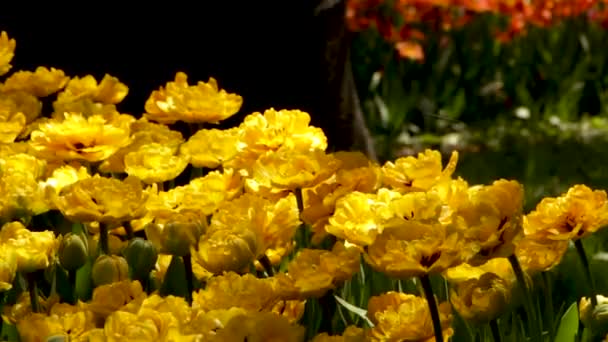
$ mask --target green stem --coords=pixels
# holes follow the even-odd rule
[[[270,260],[266,254],[263,254],[259,259],[259,261],[264,268],[268,277],[270,277],[274,276],[275,273],[272,265],[270,261]]]
[[[125,230],[128,241],[129,240],[133,239],[134,235],[134,232],[130,222],[129,223],[128,221],[123,224],[123,227]]]
[[[443,342],[443,334],[438,307],[436,301],[428,274],[426,274],[422,276],[421,275],[420,279],[424,292],[426,298],[428,303],[433,324],[434,333],[436,342]]]
[[[294,192],[296,198],[299,215],[300,219],[301,219],[304,208],[303,197],[302,189],[300,188],[296,188]]]
[[[597,300],[594,280],[593,276],[591,272],[589,262],[582,243],[582,240],[578,239],[579,240],[574,241],[575,247],[576,249],[584,269],[585,275],[589,284],[590,296],[592,307],[593,309],[597,304]]]
[[[108,255],[110,255],[109,250],[108,229],[106,224],[104,223],[99,223],[99,235],[100,233],[99,240],[99,244],[101,252],[102,253]]]
[[[38,290],[36,278],[36,273],[35,272],[31,272],[26,275],[28,283],[28,288],[30,297],[32,312],[37,313],[41,312],[41,309],[40,304],[38,298]]]
[[[494,342],[501,342],[502,340],[500,329],[499,327],[496,319],[494,319],[489,322],[489,323]]]
[[[187,296],[186,298],[187,302],[191,304],[192,302],[193,283],[194,279],[192,263],[192,259],[190,254],[183,256],[183,260],[185,269],[185,273],[187,286]]]
[[[513,254],[507,258],[511,264],[513,270],[520,287],[522,294],[524,303],[524,307],[527,315],[528,326],[530,330],[535,330],[534,336],[540,341],[542,334],[542,327],[535,327],[537,323],[536,316],[536,312],[533,305],[525,274],[515,254]]]
[[[76,291],[76,279],[77,271],[75,270],[69,270],[67,271],[68,275],[68,281],[70,285],[72,288],[73,293],[72,294],[72,304],[76,304],[79,300],[78,291]]]
[[[298,250],[302,248],[308,248],[310,245],[310,234],[308,226],[306,223],[302,222],[298,228],[296,232],[296,242],[298,245]],[[302,215],[304,208],[302,188],[296,188],[294,192],[296,199],[299,215],[300,220],[302,220]]]
[[[551,281],[549,277],[550,276],[548,272],[541,272],[543,281],[546,300],[546,305],[548,313],[547,313],[549,317],[548,322],[555,322],[554,311],[553,297],[552,290],[552,285]],[[557,331],[557,329],[550,329],[550,340],[554,340],[553,333]]]

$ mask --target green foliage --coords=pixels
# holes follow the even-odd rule
[[[579,323],[577,304],[573,303],[568,309],[561,319],[560,324],[555,340],[555,342],[572,342],[576,341],[576,337],[578,333],[578,329]]]

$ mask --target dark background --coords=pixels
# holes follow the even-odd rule
[[[2,10],[0,14],[0,28],[18,41],[12,70],[32,70],[39,65],[63,69],[70,76],[94,75],[99,81],[107,72],[129,86],[130,93],[118,108],[123,112],[139,116],[143,111],[145,101],[153,90],[173,79],[177,71],[187,72],[191,84],[200,80],[207,81],[210,76],[215,77],[221,88],[244,97],[244,103],[241,111],[229,124],[240,122],[244,115],[273,107],[277,109],[300,109],[310,113],[316,126],[331,127],[331,116],[327,110],[327,68],[326,63],[327,19],[314,15],[315,1],[254,1],[248,2],[215,1],[184,4],[164,2],[155,7],[154,2],[138,5],[103,3],[78,7],[57,6],[45,8],[32,4],[32,9],[19,11]],[[333,20],[343,19],[340,13]]]

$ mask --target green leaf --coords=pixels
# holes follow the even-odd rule
[[[92,277],[91,279],[92,263],[90,259],[86,264],[77,271],[76,276],[76,292],[77,298],[81,300],[86,301],[91,298],[93,288]]]
[[[75,284],[72,284],[69,279],[68,272],[61,267],[56,265],[54,270],[55,274],[56,288],[57,292],[62,300],[66,302],[72,302],[74,296],[72,292],[76,290],[75,288]]]
[[[160,291],[162,295],[171,295],[178,296],[186,298],[188,291],[187,285],[185,279],[186,279],[185,266],[181,257],[173,256],[170,264],[168,268]]]
[[[374,324],[368,319],[367,314],[367,310],[354,306],[338,296],[334,295],[334,297],[338,303],[351,312],[362,318],[370,327],[374,327]]]
[[[568,309],[562,317],[561,322],[554,342],[574,342],[576,337],[578,333],[579,321],[577,304],[575,301]]]
[[[17,330],[16,326],[9,324],[5,322],[2,322],[2,328],[0,332],[0,339],[3,341],[20,341],[20,337]]]

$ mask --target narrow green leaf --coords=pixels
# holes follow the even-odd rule
[[[77,271],[76,276],[76,290],[77,298],[83,301],[86,301],[91,298],[93,288],[93,284],[91,276],[92,266],[93,263],[90,259],[86,264]]]
[[[170,264],[168,268],[160,291],[162,295],[171,295],[183,297],[185,298],[188,292],[187,285],[185,281],[186,277],[185,268],[183,261],[181,257],[173,256]]]
[[[351,312],[362,318],[370,327],[374,327],[374,324],[368,319],[367,314],[367,310],[354,306],[338,296],[334,295],[334,297],[338,303]]]
[[[577,304],[575,301],[568,309],[562,317],[561,322],[554,342],[574,342],[575,338],[578,333],[579,320],[578,313]]]

